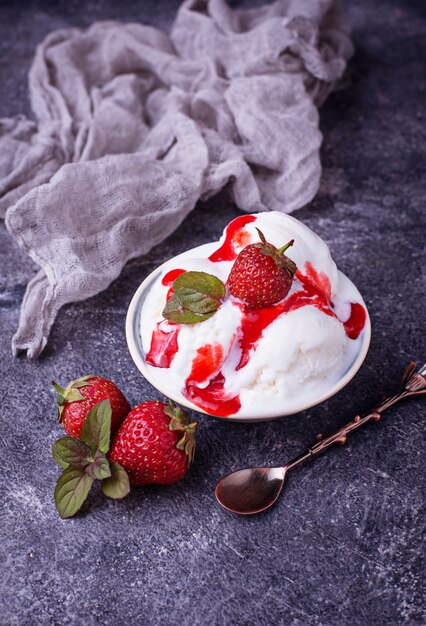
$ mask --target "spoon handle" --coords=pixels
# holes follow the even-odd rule
[[[405,398],[422,395],[426,395],[426,364],[416,372],[416,362],[410,362],[407,367],[402,380],[402,384],[399,392],[394,395],[387,398],[374,408],[362,416],[358,415],[351,421],[331,435],[324,438],[322,434],[318,434],[316,438],[317,442],[308,449],[305,453],[286,464],[284,469],[288,470],[291,469],[312,457],[323,452],[333,445],[346,443],[348,435],[362,426],[372,421],[376,421],[380,420],[383,412]]]

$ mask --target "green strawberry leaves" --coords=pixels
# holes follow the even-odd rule
[[[87,497],[94,480],[102,481],[102,491],[109,497],[116,499],[125,497],[130,491],[129,479],[124,469],[117,463],[109,460],[106,455],[110,446],[111,417],[112,413],[109,400],[104,400],[93,407],[88,413],[84,423],[80,439],[68,436],[61,438],[52,445],[52,455],[57,464],[64,470],[57,482],[54,495],[56,507],[61,518],[65,519],[77,513]]]
[[[169,406],[165,407],[164,411],[170,418],[169,429],[172,431],[183,431],[183,435],[176,445],[177,449],[185,451],[190,466],[195,456],[195,434],[197,425],[196,421],[191,423],[186,413],[171,400],[169,400]]]
[[[277,249],[274,245],[269,243],[260,229],[256,227],[261,243],[262,244],[258,244],[261,250],[264,255],[272,257],[277,267],[284,268],[292,280],[297,270],[296,264],[288,257],[284,254],[289,247],[293,246],[294,242],[294,238],[283,246]]]
[[[166,304],[162,314],[165,318],[174,323],[187,324],[192,324],[201,322],[211,317],[221,305],[222,301],[226,294],[226,289],[222,281],[215,276],[204,272],[189,271],[178,276],[172,284],[173,294]]]
[[[54,381],[51,382],[57,392],[56,400],[58,407],[58,421],[61,421],[62,413],[66,404],[71,402],[84,401],[85,397],[77,390],[80,388],[88,385],[91,378],[94,378],[93,375],[88,375],[70,382],[64,389]]]
[[[58,393],[56,399],[59,407],[61,407],[67,403],[77,401],[84,400],[84,396],[76,389],[70,387],[64,388],[60,387],[56,382],[52,381],[52,384]]]
[[[95,376],[91,375],[85,375],[87,376],[80,377],[69,383],[69,387],[76,388],[80,388],[88,385],[89,383],[88,381],[91,379],[96,378]]]

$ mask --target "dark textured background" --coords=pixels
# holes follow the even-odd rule
[[[330,97],[322,109],[324,171],[321,189],[315,201],[296,215],[326,240],[339,267],[357,284],[369,307],[373,329],[371,349],[363,367],[351,384],[334,398],[309,412],[271,423],[244,425],[200,417],[198,454],[192,470],[181,483],[167,488],[135,489],[124,502],[109,502],[94,490],[79,517],[61,522],[51,501],[58,469],[50,458],[50,444],[62,432],[55,422],[54,399],[48,383],[52,377],[63,383],[83,373],[100,373],[117,381],[133,404],[157,395],[139,375],[125,347],[124,322],[129,300],[144,277],[163,261],[189,247],[215,239],[236,212],[223,197],[195,210],[173,236],[145,257],[130,262],[121,276],[104,294],[61,310],[44,356],[35,362],[11,358],[10,341],[17,324],[23,289],[37,268],[17,247],[0,224],[0,307],[2,336],[0,358],[1,530],[0,621],[2,625],[224,625],[414,625],[426,623],[422,607],[422,497],[424,493],[424,408],[418,400],[394,409],[380,422],[354,435],[346,446],[337,448],[293,474],[277,507],[264,515],[248,519],[228,515],[216,504],[213,491],[216,480],[229,470],[251,464],[279,464],[306,448],[318,431],[328,433],[396,387],[408,359],[425,360],[424,312],[425,176],[425,90],[426,26],[423,0],[383,1],[358,0],[348,3],[357,51],[351,65],[352,85]],[[54,27],[86,26],[98,19],[138,20],[167,28],[179,2],[150,0],[22,1],[0,3],[0,115],[30,114],[26,78],[36,44]]]

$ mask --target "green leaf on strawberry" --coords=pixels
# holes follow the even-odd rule
[[[80,388],[88,385],[88,381],[96,377],[93,375],[86,375],[75,380],[70,383],[69,382],[69,387],[74,388]]]
[[[64,388],[59,385],[54,381],[51,382],[57,393],[56,399],[58,407],[58,417],[60,421],[64,407],[67,403],[76,402],[84,400],[84,396],[73,385],[74,381]]]
[[[80,508],[86,499],[94,480],[92,477],[87,474],[83,468],[69,466],[64,471],[57,481],[54,495],[55,499],[56,507],[59,513],[60,517],[64,519],[73,516]]]
[[[112,412],[109,400],[104,400],[93,407],[89,412],[84,422],[81,434],[81,440],[85,442],[91,449],[95,453],[98,449],[105,453],[109,451],[111,427],[111,418]]]
[[[173,293],[171,297],[168,301],[163,311],[163,316],[171,322],[183,324],[192,324],[201,322],[211,317],[221,305],[226,293],[226,289],[222,281],[215,276],[204,272],[189,271],[182,274],[176,278],[172,285]]]
[[[170,419],[169,429],[172,431],[183,431],[183,435],[176,444],[176,448],[185,452],[187,456],[189,465],[193,461],[195,453],[195,442],[196,422],[191,422],[185,412],[171,400],[169,400],[169,406],[164,408],[164,412]]]
[[[130,488],[129,478],[126,471],[115,461],[110,460],[110,464],[111,476],[103,480],[102,485],[102,490],[105,496],[115,499],[121,499],[128,495]]]

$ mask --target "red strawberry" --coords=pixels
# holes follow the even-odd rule
[[[67,434],[76,438],[80,438],[82,427],[88,413],[95,405],[103,400],[109,399],[112,411],[111,422],[111,431],[114,432],[129,412],[130,406],[123,394],[113,382],[98,376],[88,375],[75,380],[69,383],[66,388],[62,388],[53,381],[51,381],[58,393],[57,397],[59,420]]]
[[[290,290],[293,278],[297,268],[294,262],[283,254],[294,243],[293,239],[280,249],[267,242],[262,232],[257,228],[261,242],[248,245],[240,252],[232,267],[227,283],[230,293],[244,301],[251,310],[270,306],[282,300]]]
[[[195,448],[195,435],[196,423],[191,423],[185,413],[170,401],[170,406],[158,401],[148,401],[132,409],[118,430],[112,442],[109,455],[112,460],[120,464],[127,472],[131,485],[162,484],[170,484],[179,480],[185,475],[194,456]]]

